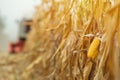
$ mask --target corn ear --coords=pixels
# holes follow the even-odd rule
[[[87,56],[89,58],[95,59],[98,54],[98,48],[100,43],[100,39],[96,37],[95,37],[90,46],[88,51]]]

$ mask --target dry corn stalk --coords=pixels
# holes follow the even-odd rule
[[[117,71],[120,67],[118,64],[118,58],[120,57],[116,57],[114,56],[119,55],[120,46],[119,48],[116,44],[120,45],[119,33],[120,25],[120,7],[119,3],[120,4],[119,0],[94,0],[96,1],[90,0],[42,0],[42,4],[41,5],[37,7],[35,16],[31,33],[29,35],[27,45],[32,47],[28,48],[28,51],[33,51],[41,55],[27,67],[27,68],[24,75],[25,76],[27,80],[81,80],[118,80],[120,76],[116,76]],[[101,38],[101,43],[98,38],[94,38],[97,37]],[[89,59],[89,57],[93,59],[91,62]],[[30,77],[31,74],[34,77]],[[112,58],[112,63],[111,61]]]

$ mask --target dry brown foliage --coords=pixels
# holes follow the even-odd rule
[[[118,0],[42,0],[42,4],[36,7],[36,13],[34,18],[33,21],[32,29],[28,37],[28,41],[27,41],[25,50],[31,53],[37,53],[38,57],[28,66],[27,67],[24,72],[23,75],[26,80],[119,80],[120,78],[119,76],[120,72],[120,1]],[[90,46],[94,38],[94,37],[98,37],[101,41],[98,49],[98,54],[96,58],[95,59],[91,59],[87,57],[87,53]]]

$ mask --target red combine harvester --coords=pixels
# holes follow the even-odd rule
[[[12,53],[19,53],[23,51],[23,48],[25,43],[25,39],[20,38],[18,42],[16,43],[10,43],[9,46],[9,52]]]
[[[10,43],[9,46],[9,52],[12,53],[19,53],[23,51],[26,39],[26,36],[30,30],[30,28],[32,24],[32,20],[23,20],[20,24],[20,29],[19,33],[20,31],[19,35],[20,35],[18,42],[14,43]]]

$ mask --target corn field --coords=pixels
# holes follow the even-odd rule
[[[21,80],[120,80],[120,25],[120,0],[42,0],[42,4],[38,6],[36,6],[36,13],[33,19],[32,27],[27,39],[26,45],[24,50],[27,54],[24,58],[24,63],[21,63],[24,67],[24,69],[20,75],[24,78]],[[27,63],[28,62],[27,58],[30,58],[30,62],[25,67],[24,65],[25,62]]]

